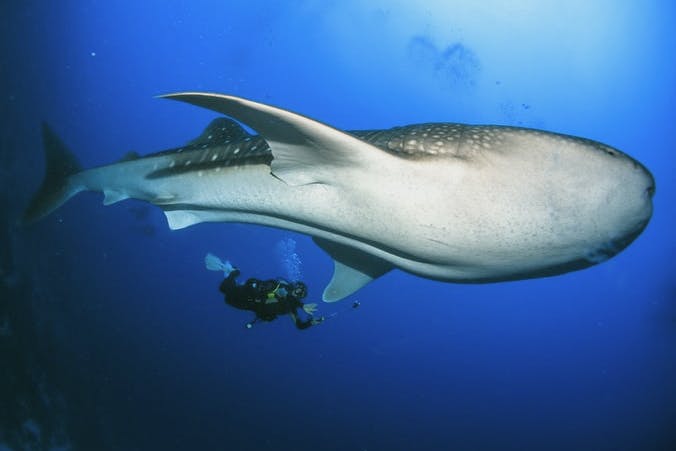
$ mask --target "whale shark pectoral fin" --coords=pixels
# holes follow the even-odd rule
[[[315,183],[325,183],[330,184],[337,181],[336,168],[344,166],[348,167],[367,166],[388,157],[385,152],[351,135],[319,122],[286,110],[236,97],[209,93],[186,92],[165,95],[160,97],[183,101],[225,114],[249,126],[258,132],[270,146],[273,156],[271,168],[273,174],[288,184],[294,186]]]
[[[352,294],[373,280],[385,274],[393,268],[391,264],[379,258],[348,246],[342,245],[325,239],[314,237],[314,242],[330,255],[334,261],[334,272],[333,277],[325,289],[322,297],[325,302],[334,302],[342,299]]]

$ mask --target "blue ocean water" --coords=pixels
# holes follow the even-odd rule
[[[0,189],[0,450],[23,450],[669,450],[676,449],[676,313],[674,177],[676,66],[673,51],[676,7],[668,1],[399,1],[155,1],[5,1],[0,6]],[[600,140],[629,153],[653,171],[657,184],[653,221],[635,243],[613,259],[583,271],[545,279],[485,285],[444,284],[393,271],[341,303],[319,306],[324,314],[338,314],[320,326],[298,332],[286,318],[245,330],[249,315],[225,306],[218,291],[219,275],[204,269],[203,258],[208,251],[234,262],[246,277],[302,276],[316,299],[332,275],[332,262],[307,236],[253,225],[207,223],[171,232],[160,209],[131,200],[103,208],[99,194],[84,193],[38,224],[23,229],[16,222],[40,182],[44,168],[39,122],[48,121],[86,167],[108,163],[133,150],[143,154],[177,146],[199,135],[214,113],[153,97],[182,89],[224,92],[280,106],[343,129],[383,128],[421,122],[489,123],[540,128]]]

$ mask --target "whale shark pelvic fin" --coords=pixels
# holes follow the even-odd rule
[[[373,280],[392,270],[393,266],[384,260],[351,247],[339,244],[322,238],[314,237],[313,241],[334,259],[334,273],[331,280],[325,289],[322,297],[325,302],[334,302],[342,299],[358,290]]]

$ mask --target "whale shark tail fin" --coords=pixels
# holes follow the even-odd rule
[[[44,217],[58,208],[70,198],[83,189],[72,182],[71,176],[81,171],[81,167],[76,158],[47,124],[42,123],[42,135],[46,164],[45,175],[40,187],[31,200],[29,205],[25,211],[22,220],[22,224],[30,224]]]

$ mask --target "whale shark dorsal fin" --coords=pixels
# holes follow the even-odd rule
[[[252,136],[239,124],[231,119],[223,117],[219,117],[210,122],[209,124],[199,136],[188,143],[189,146],[193,145],[214,144],[223,144],[240,141]]]
[[[334,275],[325,289],[322,297],[325,302],[334,302],[342,299],[355,292],[373,280],[383,275],[392,269],[392,265],[384,260],[351,247],[336,243],[322,238],[314,237],[314,242],[334,259]]]
[[[228,115],[256,130],[266,141],[270,147],[273,155],[271,170],[274,175],[288,184],[295,186],[313,183],[329,183],[336,182],[335,170],[337,166],[359,167],[377,163],[372,160],[385,157],[385,152],[351,135],[319,122],[295,113],[268,105],[232,96],[208,93],[191,92],[164,95],[159,97],[183,101]]]
[[[138,152],[134,151],[128,151],[119,161],[118,159],[118,163],[126,162],[131,161],[137,160],[141,158]]]

